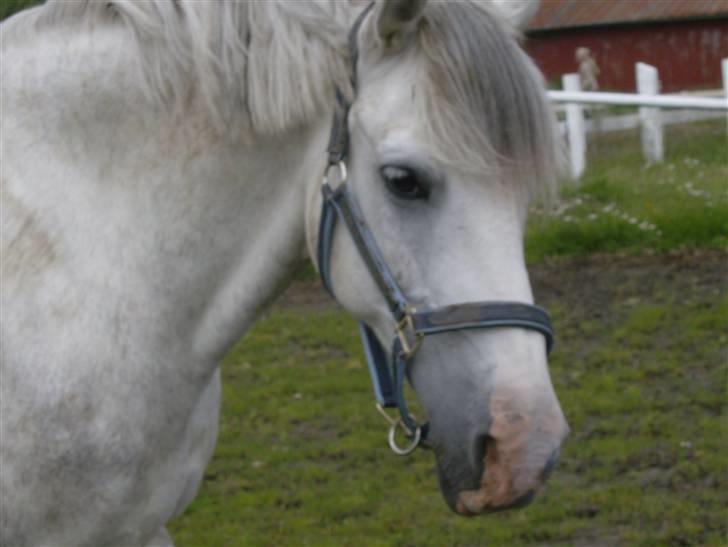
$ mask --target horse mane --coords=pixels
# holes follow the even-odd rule
[[[38,30],[45,26],[61,24],[124,24],[130,31],[130,45],[137,49],[140,62],[140,84],[148,97],[165,104],[177,104],[182,110],[192,90],[205,102],[213,125],[224,132],[251,131],[255,134],[275,134],[314,119],[332,103],[335,85],[349,93],[349,63],[346,42],[351,23],[367,0],[314,0],[310,1],[270,0],[256,2],[175,0],[50,1],[18,18],[18,24]],[[410,47],[418,47],[425,56],[428,75],[422,91],[416,97],[432,141],[432,151],[444,162],[472,170],[513,174],[533,190],[553,186],[560,156],[552,113],[544,93],[542,76],[517,43],[513,29],[494,9],[491,1],[429,2],[417,38]],[[3,41],[8,37],[3,24]]]
[[[349,65],[345,52],[350,18],[357,15],[354,7],[365,0],[315,0],[307,2],[292,2],[288,0],[268,0],[255,2],[179,0],[75,0],[48,0],[46,4],[19,14],[10,20],[11,25],[23,27],[21,32],[39,32],[46,28],[63,24],[74,25],[123,24],[130,32],[129,46],[135,49],[140,62],[139,81],[146,96],[159,103],[184,107],[192,91],[203,101],[215,127],[227,133],[248,129],[257,134],[275,134],[311,120],[332,102],[335,84],[349,92]],[[4,40],[9,35],[4,27]]]

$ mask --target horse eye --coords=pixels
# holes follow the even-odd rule
[[[416,172],[408,168],[389,165],[381,168],[380,173],[385,182],[388,189],[396,196],[400,198],[409,200],[426,199],[429,194],[427,187],[422,184],[418,178]]]

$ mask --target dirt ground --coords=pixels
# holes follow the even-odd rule
[[[716,250],[695,250],[691,249],[658,255],[651,254],[635,255],[616,253],[575,258],[557,258],[530,265],[529,271],[536,302],[546,307],[555,302],[572,309],[579,310],[585,319],[599,319],[616,298],[638,299],[650,293],[655,286],[667,286],[679,299],[689,300],[713,294],[717,297],[728,289],[728,251]],[[277,303],[276,307],[287,308],[327,309],[337,305],[322,287],[318,279],[294,282]],[[580,318],[571,314],[571,320]]]

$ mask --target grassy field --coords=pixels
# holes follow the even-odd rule
[[[603,142],[582,187],[567,187],[556,212],[537,211],[529,231],[528,247],[536,299],[552,311],[559,340],[551,361],[552,379],[573,431],[549,484],[529,508],[475,519],[458,518],[447,510],[436,485],[432,453],[418,451],[407,459],[394,456],[385,445],[385,424],[374,410],[369,382],[353,322],[317,289],[316,280],[302,281],[228,356],[223,367],[224,397],[219,445],[198,498],[170,527],[177,546],[312,545],[484,545],[501,546],[726,545],[728,448],[725,415],[728,302],[726,291],[726,188],[725,125],[712,122],[669,134],[667,163],[643,169],[629,136]]]
[[[531,217],[526,247],[529,260],[536,261],[550,255],[578,255],[619,250],[643,251],[647,249],[659,251],[693,246],[723,248],[728,247],[728,135],[725,121],[717,121],[668,127],[666,131],[666,159],[664,163],[646,166],[642,158],[637,131],[604,135],[590,142],[589,168],[579,184],[567,184],[562,194],[563,199],[552,208],[535,207]]]
[[[219,446],[199,496],[184,516],[171,525],[177,546],[294,545],[724,545],[728,498],[726,428],[723,414],[726,381],[725,350],[728,327],[728,299],[720,291],[727,255],[708,252],[685,256],[585,259],[577,263],[557,261],[537,267],[533,277],[539,300],[552,311],[560,340],[551,362],[552,378],[573,431],[550,483],[530,508],[468,521],[450,514],[439,496],[430,452],[420,451],[405,459],[392,455],[384,443],[385,425],[373,409],[371,392],[353,322],[342,312],[319,303],[277,308],[228,357],[224,365],[224,402]]]

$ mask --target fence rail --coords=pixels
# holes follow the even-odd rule
[[[592,117],[585,120],[585,130],[587,134],[592,133],[603,133],[630,130],[640,127],[642,123],[639,113],[608,116],[596,109],[590,111]],[[661,113],[661,120],[663,125],[668,125],[688,123],[692,122],[723,118],[726,114],[719,111],[707,110],[700,111],[690,110],[671,110]],[[562,121],[558,123],[560,131],[563,137],[567,137],[567,130],[566,123]]]
[[[657,68],[640,62],[635,66],[638,93],[583,92],[580,87],[578,74],[567,74],[563,76],[563,91],[549,91],[548,96],[553,103],[564,106],[566,118],[560,127],[568,142],[571,176],[577,180],[586,168],[587,132],[606,132],[640,127],[643,154],[648,163],[659,162],[664,159],[663,126],[672,123],[680,123],[728,116],[728,59],[723,59],[722,65],[724,96],[719,98],[691,95],[659,95],[660,84]],[[584,105],[626,105],[639,107],[639,113],[607,117],[598,116],[597,119],[586,120]],[[662,113],[662,109],[682,109]]]
[[[625,93],[571,91],[549,91],[548,95],[551,101],[569,103],[644,106],[666,108],[685,108],[699,110],[723,110],[728,111],[728,98],[714,98],[677,95],[645,95]]]

